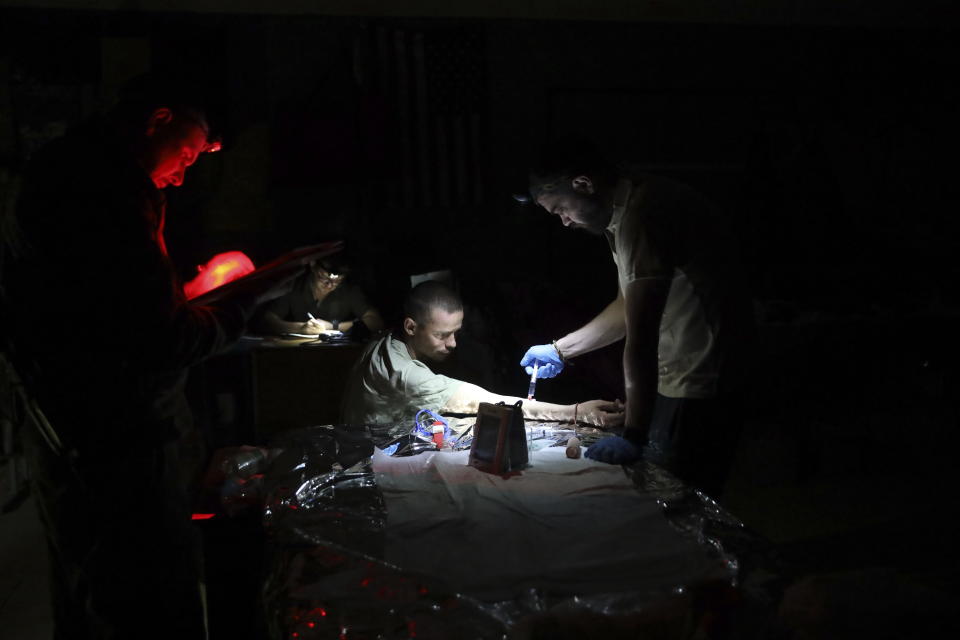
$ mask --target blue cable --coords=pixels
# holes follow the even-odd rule
[[[414,421],[414,431],[418,434],[430,439],[432,438],[433,434],[429,427],[422,425],[420,421],[422,416],[427,413],[431,418],[430,426],[434,422],[439,422],[443,424],[444,428],[444,440],[450,437],[452,432],[448,424],[448,420],[428,409],[421,409],[416,415]]]

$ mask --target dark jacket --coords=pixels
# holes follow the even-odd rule
[[[27,169],[16,213],[26,244],[26,254],[4,270],[5,312],[16,363],[68,447],[93,451],[167,442],[176,438],[180,421],[188,418],[182,388],[187,367],[220,350],[241,335],[246,319],[246,306],[239,301],[227,301],[215,307],[195,307],[187,303],[166,252],[162,235],[166,202],[116,131],[99,119],[82,125],[40,151]]]

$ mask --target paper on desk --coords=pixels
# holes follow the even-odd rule
[[[318,334],[307,334],[286,332],[282,334],[283,337],[298,338],[317,338]],[[320,335],[335,337],[342,336],[343,332],[336,330],[324,330],[319,332]]]
[[[396,459],[377,451],[372,462],[388,509],[385,559],[409,571],[423,572],[442,579],[461,592],[486,600],[508,599],[533,586],[555,595],[648,591],[662,592],[723,572],[719,562],[708,557],[705,550],[670,527],[654,497],[637,491],[621,467],[583,459],[569,460],[561,446],[532,452],[532,465],[519,476],[505,479],[467,467],[468,452],[437,452]]]

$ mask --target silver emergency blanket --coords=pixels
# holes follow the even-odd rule
[[[586,459],[568,460],[562,447],[553,447],[532,452],[529,466],[519,476],[499,477],[468,466],[468,452],[434,452],[396,459],[382,454],[373,456],[374,475],[386,502],[385,561],[410,571],[443,577],[462,591],[486,601],[510,600],[529,589],[555,594],[576,595],[655,589],[668,585],[687,584],[719,573],[720,569],[695,542],[678,535],[668,525],[654,496],[636,490],[623,468]]]
[[[271,638],[506,638],[527,618],[548,612],[582,611],[605,616],[627,615],[697,584],[719,580],[732,585],[742,581],[740,559],[729,546],[752,552],[755,542],[739,522],[706,496],[693,492],[653,465],[642,463],[628,473],[621,467],[565,457],[563,446],[532,446],[531,465],[518,476],[501,478],[467,466],[468,451],[427,451],[407,457],[392,457],[370,445],[387,447],[410,428],[337,428],[326,426],[291,432],[275,443],[278,452],[264,476],[265,523],[272,539],[264,597]]]

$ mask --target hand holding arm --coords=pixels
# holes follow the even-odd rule
[[[613,402],[602,400],[592,400],[578,404],[576,419],[580,422],[605,429],[613,429],[622,427],[625,419],[624,406],[618,401]]]
[[[609,436],[599,440],[589,447],[584,455],[590,459],[610,464],[633,464],[641,458],[641,448],[628,440],[619,436]]]

